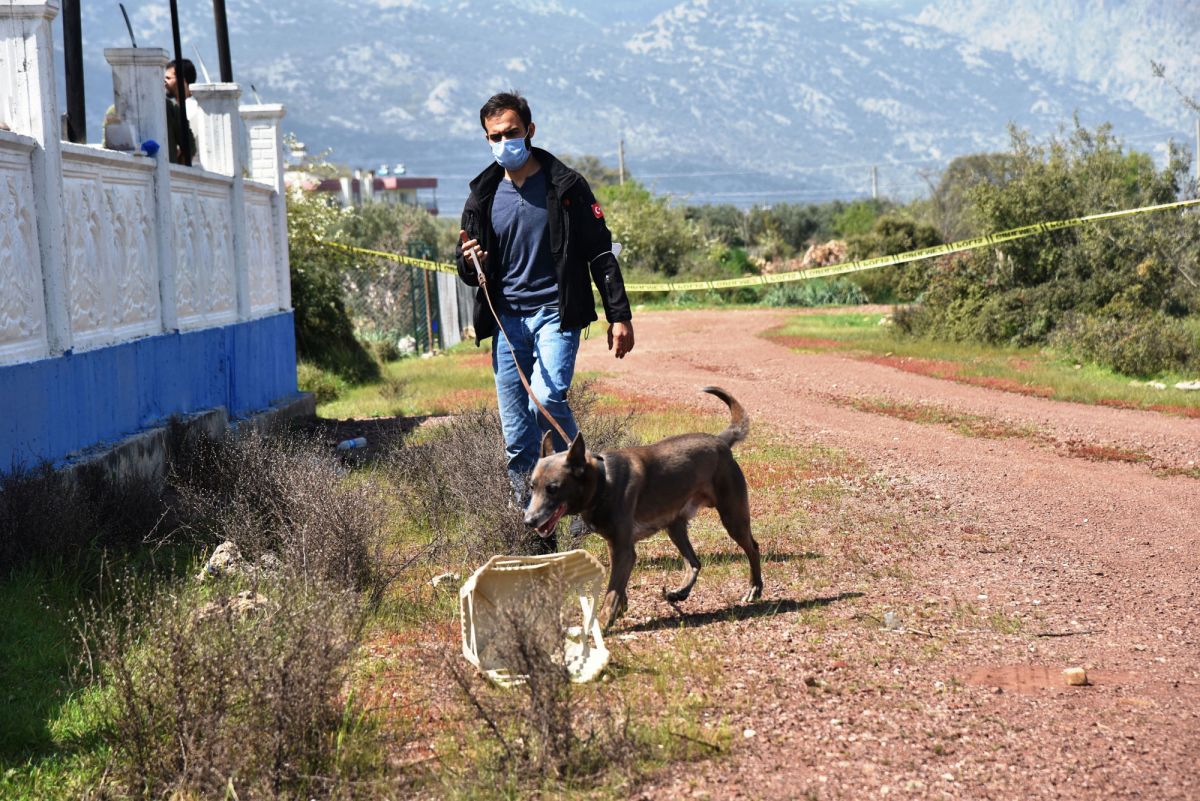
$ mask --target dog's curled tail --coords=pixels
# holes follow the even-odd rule
[[[728,405],[732,418],[729,426],[716,436],[731,447],[746,438],[749,432],[749,418],[742,406],[726,391],[718,387],[711,386],[702,388],[703,392],[716,396]]]

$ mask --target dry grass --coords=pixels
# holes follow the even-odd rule
[[[399,494],[405,517],[426,535],[428,546],[447,552],[460,561],[478,563],[498,553],[531,553],[544,547],[524,525],[523,510],[518,507],[507,475],[503,436],[498,413],[491,408],[468,409],[441,426],[431,429],[423,441],[407,443],[382,457],[383,470]],[[627,442],[627,417],[601,414],[599,399],[589,381],[578,381],[569,394],[570,403],[589,448],[601,451]]]
[[[840,403],[863,412],[883,415],[924,425],[943,425],[951,428],[963,436],[993,439],[1019,438],[1037,442],[1047,442],[1051,439],[1037,427],[1029,424],[1018,425],[1007,421],[985,416],[956,411],[939,405],[896,402],[883,398],[864,398],[856,397],[844,399],[830,397],[831,402]]]
[[[33,560],[71,564],[104,550],[127,550],[138,547],[163,523],[167,511],[161,499],[161,483],[152,477],[135,476],[117,483],[101,465],[92,464],[77,468],[71,474],[45,464],[33,469],[20,469],[0,474],[0,574]]]
[[[385,532],[389,503],[383,486],[368,476],[347,479],[345,471],[322,444],[297,436],[267,438],[251,432],[214,441],[199,436],[185,441],[169,475],[174,509],[182,525],[172,536],[210,544],[226,540],[234,542],[243,556],[253,562],[269,552],[282,562],[286,570],[309,582],[321,582],[364,592],[376,600],[396,573],[404,567],[387,548]]]
[[[100,734],[111,750],[110,772],[115,794],[143,798],[204,798],[277,799],[336,790],[345,795],[353,783],[372,773],[370,746],[358,751],[345,721],[356,714],[353,702],[339,698],[362,619],[358,599],[341,590],[291,579],[261,583],[252,590],[258,603],[243,607],[227,602],[235,587],[226,586],[205,594],[194,588],[171,587],[139,594],[127,585],[121,601],[89,615],[82,630],[103,716],[108,722]]]
[[[609,772],[627,770],[637,747],[632,733],[630,711],[613,692],[606,692],[603,699],[576,690],[563,663],[563,589],[542,586],[515,608],[503,610],[501,631],[489,644],[501,662],[526,680],[515,688],[506,691],[488,685],[460,659],[453,656],[446,661],[447,673],[476,717],[491,748],[482,749],[483,754],[490,752],[491,764],[479,765],[487,771],[500,774],[508,785],[531,790],[547,781],[586,784]]]

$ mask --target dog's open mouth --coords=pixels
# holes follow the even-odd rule
[[[550,534],[554,529],[566,510],[566,504],[564,503],[559,505],[545,523],[535,529],[540,534],[544,536]]]

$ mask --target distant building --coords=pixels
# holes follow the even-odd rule
[[[319,179],[307,175],[294,182],[303,188],[336,197],[342,206],[356,206],[372,202],[409,205],[421,207],[436,217],[439,212],[436,194],[438,179],[431,177],[397,176],[378,176],[372,173],[363,174],[357,171],[353,177]]]

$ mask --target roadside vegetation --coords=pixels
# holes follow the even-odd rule
[[[1179,382],[1200,374],[1200,213],[1192,210],[1144,215],[1060,230],[966,253],[824,279],[729,290],[639,294],[631,299],[641,309],[735,306],[807,307],[895,304],[895,323],[884,351],[934,358],[952,342],[970,348],[996,348],[997,359],[1015,349],[1036,348],[1045,361],[1079,363],[1083,371],[1064,383],[1082,385],[1060,396],[1086,401],[1086,379],[1115,377]],[[621,259],[627,283],[732,278],[782,272],[906,251],[1038,222],[1167,202],[1194,194],[1185,152],[1177,150],[1160,170],[1147,155],[1128,149],[1103,126],[1093,130],[1075,126],[1041,142],[1014,128],[1008,151],[960,156],[931,185],[929,197],[904,204],[885,199],[743,208],[727,205],[690,206],[656,195],[633,177],[620,184],[616,171],[593,156],[569,158],[594,187],[616,241],[624,245]],[[454,215],[435,220],[416,207],[376,204],[343,211],[309,197],[288,205],[301,388],[316,393],[324,414],[374,416],[404,412],[403,405],[376,397],[379,381],[385,389],[406,378],[391,362],[427,349],[423,317],[412,312],[423,296],[411,269],[368,257],[352,256],[317,244],[313,235],[367,248],[445,261],[451,260],[458,223]],[[1172,396],[1144,404],[1137,389],[1105,390],[1097,394],[1138,405],[1177,404]]]
[[[1159,373],[1157,382],[1134,380],[1108,367],[1085,360],[1077,361],[1071,354],[1048,347],[1004,345],[913,337],[897,331],[891,312],[871,312],[842,309],[798,315],[765,334],[777,342],[805,352],[831,351],[853,358],[870,360],[904,371],[1020,394],[1084,403],[1153,410],[1188,416],[1200,416],[1200,393],[1175,389],[1173,384],[1194,379],[1196,375],[1182,370]]]
[[[717,759],[737,747],[736,709],[724,702],[723,648],[696,629],[732,615],[765,620],[797,608],[812,625],[824,619],[824,604],[803,599],[852,591],[897,568],[879,553],[911,550],[917,543],[898,514],[862,499],[878,490],[860,468],[831,450],[791,446],[762,430],[738,451],[755,493],[757,531],[776,599],[689,617],[657,600],[657,586],[672,584],[684,566],[668,540],[647,544],[633,592],[642,600],[629,637],[610,637],[613,660],[604,680],[581,688],[565,681],[549,652],[514,629],[511,646],[543,679],[516,691],[499,690],[468,670],[460,655],[456,587],[487,556],[529,548],[529,536],[508,501],[498,419],[492,406],[481,405],[382,449],[370,463],[340,462],[327,445],[300,432],[248,433],[211,441],[174,430],[167,477],[118,486],[99,476],[73,484],[50,470],[12,474],[0,494],[0,534],[4,535],[0,664],[6,679],[0,747],[0,797],[15,799],[497,797],[584,795],[597,798],[626,798],[644,777],[677,761]],[[581,422],[595,448],[652,440],[686,430],[721,430],[728,419],[716,410],[681,408],[603,390],[584,379],[574,391]],[[745,579],[745,560],[711,513],[698,518],[692,535],[706,567],[702,580],[714,597],[733,600]],[[489,368],[472,352],[451,352],[438,370],[486,379]],[[456,388],[429,389],[419,413],[450,407]],[[603,559],[604,545],[595,536],[571,543],[563,526],[559,547],[583,546]],[[236,546],[236,558],[223,564],[207,561],[221,542]]]

